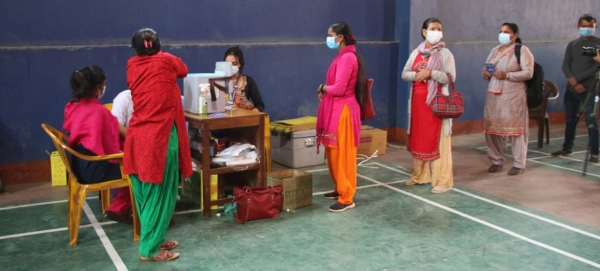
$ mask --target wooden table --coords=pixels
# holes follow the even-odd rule
[[[231,199],[223,198],[215,200],[211,200],[210,181],[210,176],[245,171],[256,171],[255,180],[250,180],[249,186],[254,187],[265,187],[265,170],[266,166],[265,147],[265,119],[269,116],[265,113],[241,109],[233,109],[225,112],[225,117],[209,117],[185,112],[185,119],[189,124],[189,128],[199,129],[202,136],[201,148],[202,150],[200,157],[201,163],[203,186],[203,213],[205,217],[211,217],[211,206],[218,205],[222,205],[231,201]],[[248,142],[256,146],[259,159],[256,163],[240,166],[219,167],[211,165],[210,148],[210,138],[209,133],[214,130],[220,130],[239,131],[238,138],[230,138],[230,140],[239,140]]]

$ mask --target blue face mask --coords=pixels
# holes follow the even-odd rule
[[[500,44],[505,45],[506,45],[510,44],[511,40],[510,38],[510,34],[504,33],[500,33],[498,39]]]
[[[579,32],[582,37],[590,37],[594,35],[595,30],[594,28],[582,27],[583,28],[579,28]]]
[[[326,42],[327,46],[331,49],[338,49],[339,47],[339,42],[335,42],[335,38],[337,37],[327,37]]]

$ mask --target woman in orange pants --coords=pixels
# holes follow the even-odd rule
[[[355,207],[354,196],[356,191],[357,171],[356,158],[361,126],[359,101],[363,95],[364,89],[365,75],[362,59],[356,52],[356,41],[351,32],[349,25],[343,22],[339,22],[332,25],[328,30],[327,44],[330,49],[337,49],[339,53],[330,66],[326,78],[326,84],[319,85],[318,92],[318,97],[320,101],[317,123],[317,145],[323,144],[326,148],[326,154],[330,173],[335,185],[335,190],[323,196],[328,199],[338,200],[328,209],[333,212],[341,212]]]

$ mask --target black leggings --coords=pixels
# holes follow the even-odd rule
[[[73,171],[77,178],[79,183],[86,184],[93,184],[111,180],[120,179],[122,175],[120,169],[119,164],[110,163],[109,161],[92,162],[80,159],[76,156],[72,156],[71,163]],[[96,154],[87,149],[82,144],[78,144],[74,149],[81,154],[92,156],[96,156]]]

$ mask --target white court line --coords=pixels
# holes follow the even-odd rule
[[[314,172],[329,171],[329,168],[324,168],[320,169],[317,169],[304,171],[310,173]],[[365,164],[359,166],[361,167],[365,167],[374,165],[377,163],[369,163]]]
[[[378,187],[382,185],[376,184],[372,184],[368,185],[359,186],[355,189],[361,189],[365,188]],[[323,191],[321,192],[317,192],[313,193],[313,196],[326,194],[327,193],[332,192],[330,191]],[[399,180],[397,181],[390,182],[387,184],[393,184],[402,183],[408,180]]]
[[[5,207],[0,207],[0,211],[13,209],[31,207],[45,205],[60,203],[68,202],[68,200],[59,200],[55,201],[44,202],[29,204],[17,205]],[[327,171],[330,169],[326,168],[324,169],[320,169],[305,171],[308,172],[312,172]],[[87,197],[86,200],[92,199],[96,199],[96,197]],[[367,163],[369,164],[364,164],[363,166],[373,165],[373,163]]]
[[[98,222],[93,212],[86,201],[84,201],[84,211],[96,233],[100,239],[107,253],[118,271],[126,271],[128,270],[121,258],[110,241],[108,237],[102,227]]]
[[[67,226],[62,228],[58,228],[46,230],[36,231],[23,233],[15,234],[10,235],[0,236],[0,240],[7,239],[36,235],[55,232],[66,231],[68,230]],[[107,221],[109,222],[104,222],[98,224],[100,225],[106,225],[115,224],[118,222],[111,221]],[[88,228],[94,226],[91,224],[84,224],[86,225],[81,225],[80,228]]]
[[[454,209],[413,194],[392,186],[370,178],[359,174],[357,175],[361,177],[370,181],[381,185],[385,187],[405,195],[429,204],[460,216],[481,224],[491,228],[502,232],[527,242],[546,249],[560,254],[595,267],[600,269],[600,264],[586,259],[582,257],[573,254],[559,249],[541,242],[531,239],[527,237],[493,224],[469,215],[461,212]]]
[[[6,210],[29,207],[45,205],[68,202],[67,201],[69,200],[59,200],[55,201],[44,202],[29,204],[19,205],[4,207],[0,208],[0,211],[5,210]],[[87,200],[90,199],[94,199],[94,197],[93,197],[84,198]]]
[[[549,166],[566,170],[583,174],[583,171],[581,170],[577,170],[565,167],[555,165],[548,163],[543,162],[535,160],[529,160],[529,161]],[[587,172],[586,171],[586,175],[590,175],[592,176],[599,177],[600,179],[600,175]]]
[[[546,218],[540,216],[523,210],[506,205],[489,199],[469,193],[456,188],[453,188],[455,191],[463,194],[495,205],[518,213],[540,220],[563,228],[581,234],[600,240],[600,236],[579,229],[556,221]],[[410,173],[404,172],[389,166],[377,163],[380,166],[388,169],[394,171],[410,176]]]
[[[310,173],[314,172],[329,171],[329,169],[327,168],[323,168],[325,169],[317,169],[304,171]]]
[[[191,210],[187,210],[173,213],[178,215],[181,214],[193,213],[202,212],[202,209],[195,209]],[[378,184],[369,184],[371,185],[358,186],[357,189],[360,189],[374,187],[382,186]],[[311,195],[315,196],[317,195],[321,195],[331,192],[329,191],[324,191],[320,192],[316,192]],[[389,184],[393,184],[402,183],[406,181],[407,180],[397,180],[399,181],[394,181],[389,183]],[[315,171],[319,171],[321,170],[317,170]]]
[[[559,222],[530,213],[501,203],[479,196],[473,194],[456,188],[453,189],[453,190],[460,193],[480,200],[515,212],[537,219],[563,228],[595,239],[600,240],[600,236],[579,229]]]

